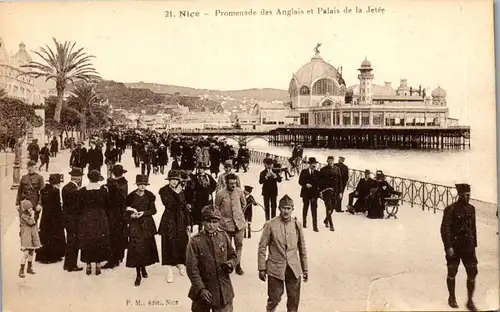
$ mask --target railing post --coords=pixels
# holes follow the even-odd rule
[[[422,211],[426,210],[425,209],[425,202],[426,204],[425,195],[425,191],[426,187],[425,186],[425,182],[422,182]]]

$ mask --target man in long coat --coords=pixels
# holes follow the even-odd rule
[[[331,231],[334,231],[334,227],[332,217],[333,210],[338,206],[341,201],[342,197],[342,179],[341,172],[338,166],[334,165],[334,156],[328,156],[327,160],[328,164],[324,167],[320,169],[319,181],[319,185],[320,195],[323,200],[325,204],[326,212],[326,216],[324,222],[325,225],[330,228]]]
[[[83,170],[86,167],[87,163],[87,151],[83,146],[82,148],[82,143],[78,142],[76,149],[74,149],[71,153],[69,165],[72,168],[79,168]]]
[[[186,269],[191,285],[188,296],[193,302],[191,311],[196,312],[233,312],[233,304],[234,292],[230,277],[230,274],[234,269],[237,262],[237,257],[235,252],[226,233],[218,229],[218,224],[221,218],[219,211],[210,205],[202,209],[203,231],[193,236],[190,240],[187,249]]]
[[[65,257],[63,269],[69,272],[75,272],[83,270],[83,268],[77,266],[78,250],[79,252],[77,236],[80,213],[78,205],[78,191],[81,186],[83,173],[82,169],[78,168],[74,168],[70,173],[71,179],[62,189],[62,196],[63,206],[62,204],[64,224],[66,231],[67,237]]]
[[[103,267],[103,269],[114,268],[123,260],[125,251],[128,241],[125,216],[126,204],[126,199],[128,195],[128,182],[123,175],[127,172],[122,165],[115,164],[111,170],[113,177],[108,179],[106,187],[107,186],[109,192],[111,203],[110,209],[106,211],[110,233],[110,253],[108,261]]]
[[[89,172],[93,170],[97,170],[97,171],[101,172],[101,167],[103,166],[104,162],[104,157],[103,152],[101,148],[97,146],[95,142],[91,142],[90,144],[90,148],[87,152],[87,161],[89,166],[88,168]]]

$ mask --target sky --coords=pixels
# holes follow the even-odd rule
[[[484,178],[484,187],[496,188],[496,122],[493,5],[492,0],[441,0],[315,1],[218,1],[138,1],[132,2],[0,3],[0,35],[9,51],[16,52],[22,40],[30,51],[47,44],[52,45],[52,36],[61,41],[74,41],[88,53],[96,56],[95,66],[103,78],[123,82],[150,82],[200,88],[226,90],[253,88],[274,88],[287,89],[292,75],[313,56],[316,43],[321,42],[321,57],[332,65],[343,67],[343,76],[348,86],[358,83],[357,69],[366,56],[374,69],[374,83],[382,85],[389,80],[395,88],[404,77],[410,86],[427,88],[431,91],[439,85],[446,90],[450,117],[459,118],[460,124],[471,126],[472,150],[467,169],[471,175]],[[258,13],[254,16],[215,16],[215,11],[247,11],[252,9]],[[348,7],[354,11],[349,14],[318,14],[318,7],[342,10]],[[385,9],[384,13],[356,13],[356,7],[366,10],[367,6],[376,4]],[[179,18],[179,9],[200,13],[199,17]],[[276,15],[277,9],[303,11],[301,15]],[[272,11],[272,16],[262,16],[261,10]],[[165,17],[165,11],[172,11],[177,17]],[[315,14],[306,14],[311,9]]]
[[[396,88],[401,78],[407,78],[409,86],[429,88],[430,92],[439,85],[447,91],[451,116],[470,123],[470,100],[486,102],[484,107],[494,107],[493,97],[494,91],[492,11],[488,1],[377,1],[385,10],[384,14],[362,13],[317,15],[318,7],[343,10],[347,6],[354,10],[356,6],[364,10],[372,1],[315,1],[301,2],[279,1],[199,2],[192,1],[104,2],[48,3],[0,3],[0,33],[9,51],[15,52],[22,40],[30,51],[46,44],[52,45],[52,36],[61,41],[74,41],[88,53],[96,56],[95,66],[103,78],[123,82],[151,82],[200,88],[226,90],[253,88],[274,88],[287,89],[293,73],[310,60],[316,43],[321,42],[321,57],[335,66],[342,66],[347,86],[357,84],[358,66],[366,57],[371,61],[375,76],[374,83],[383,85],[387,80]],[[260,16],[261,9],[272,11],[275,15],[277,9],[314,10],[314,15],[272,16]],[[256,16],[238,17],[215,16],[214,11],[247,11],[251,9],[258,12]],[[164,17],[166,9],[178,15],[179,10],[199,11],[201,16],[192,18]]]

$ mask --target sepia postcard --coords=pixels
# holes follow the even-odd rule
[[[498,202],[493,0],[215,1],[159,1],[124,1],[0,2],[0,191],[2,311],[80,312],[95,311],[249,312],[418,311],[499,311]]]

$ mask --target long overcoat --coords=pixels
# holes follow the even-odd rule
[[[42,244],[41,248],[37,250],[36,261],[45,262],[56,262],[60,260],[64,257],[66,244],[64,229],[64,222],[61,204],[60,190],[48,183],[41,192],[41,203],[43,208],[40,223],[40,229],[39,236]]]
[[[97,186],[91,184],[88,186],[82,187],[79,192],[79,202],[78,206],[81,211],[81,217],[78,229],[78,238],[79,246],[82,251],[81,258],[82,262],[90,263],[91,262],[101,262],[108,259],[110,242],[109,228],[106,211],[110,209],[111,204],[108,190],[104,186],[97,188]]]
[[[162,265],[172,265],[185,264],[185,260],[186,250],[189,238],[187,232],[187,228],[190,224],[190,213],[188,209],[184,192],[176,193],[169,185],[162,187],[159,191],[160,197],[165,209],[160,222],[158,232],[162,237]]]
[[[237,261],[237,257],[228,236],[224,231],[218,230],[215,235],[209,235],[204,231],[193,236],[188,244],[186,268],[188,277],[191,281],[191,287],[189,291],[188,297],[195,301],[200,301],[200,293],[202,289],[206,289],[212,294],[212,306],[217,307],[223,307],[230,303],[234,297],[234,292],[230,277],[228,273],[221,270],[222,264],[228,261],[235,267]]]

